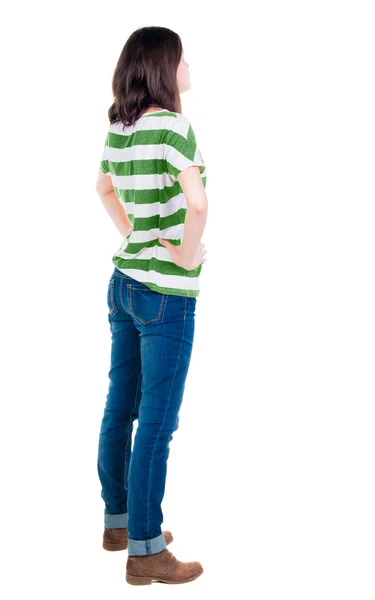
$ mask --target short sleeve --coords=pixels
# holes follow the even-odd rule
[[[108,137],[107,135],[105,142],[104,148],[102,152],[101,158],[99,163],[99,167],[102,171],[102,172],[106,174],[111,175],[107,158],[107,141]]]
[[[204,172],[206,167],[203,161],[201,153],[197,147],[196,138],[191,123],[185,118],[181,119],[175,117],[171,126],[168,130],[164,140],[165,148],[165,159],[167,172],[175,179],[185,169],[192,166],[198,166],[201,174]]]

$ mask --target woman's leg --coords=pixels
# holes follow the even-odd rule
[[[110,325],[112,342],[111,353],[111,361],[109,373],[109,388],[100,431],[97,467],[102,488],[101,495],[105,503],[104,524],[105,528],[126,528],[128,521],[128,476],[131,454],[133,422],[138,416],[138,408],[141,396],[141,364],[139,332],[136,328],[132,318],[123,308],[119,300],[120,282],[119,278],[112,275],[109,283],[107,300],[109,311],[108,318]]]
[[[152,291],[146,291],[139,286],[131,291],[131,303],[137,326],[140,331],[140,342],[142,369],[141,388],[141,397],[138,416],[138,423],[129,470],[128,521],[128,555],[147,555],[159,552],[167,547],[161,528],[163,517],[161,505],[164,495],[170,442],[179,422],[179,412],[182,401],[192,350],[196,299],[169,295],[167,297]]]

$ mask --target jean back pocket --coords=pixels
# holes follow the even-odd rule
[[[160,323],[163,319],[164,314],[167,301],[168,295],[157,292],[144,285],[136,285],[131,283],[127,284],[128,294],[128,300],[129,310],[132,316],[142,325],[155,324]]]

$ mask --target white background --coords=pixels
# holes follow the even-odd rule
[[[2,345],[1,492],[3,565],[1,586],[9,599],[36,595],[39,599],[153,597],[221,594],[257,600],[372,599],[375,593],[374,382],[375,335],[374,242],[374,165],[375,151],[374,24],[372,1],[276,1],[224,3],[20,2],[3,12],[1,43],[2,66],[1,339]],[[95,193],[95,181],[108,125],[107,112],[112,101],[111,78],[122,47],[134,29],[148,25],[166,26],[180,34],[191,73],[191,89],[181,96],[183,111],[193,125],[207,168],[208,221],[202,240],[208,249],[197,306],[194,348],[177,430],[171,445],[163,513],[163,529],[171,529],[175,540],[169,548],[179,560],[200,560],[205,572],[196,581],[180,586],[157,584],[139,590],[124,582],[127,551],[110,553],[101,548],[105,512],[96,468],[98,437],[108,384],[110,340],[106,300],[108,282],[113,269],[111,259],[122,239]]]

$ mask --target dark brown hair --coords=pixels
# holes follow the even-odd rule
[[[181,112],[181,102],[177,84],[176,72],[181,59],[183,47],[179,35],[166,27],[149,26],[135,30],[126,41],[119,58],[113,75],[112,86],[114,101],[108,111],[109,123],[121,122],[126,126],[134,123],[148,107],[154,105],[173,112]]]

